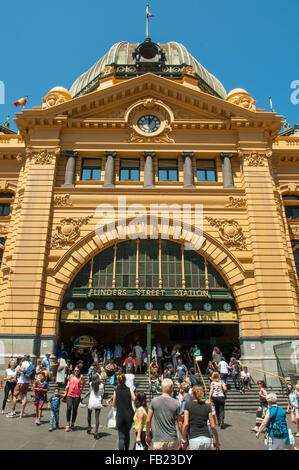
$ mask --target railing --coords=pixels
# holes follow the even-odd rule
[[[196,361],[196,365],[204,387],[206,397],[208,397],[208,393],[204,378],[203,378],[200,367],[199,368],[198,362],[200,361]]]
[[[256,371],[261,373],[264,375],[264,379],[266,379],[266,375],[269,375],[277,378],[280,380],[282,391],[283,389],[282,383],[285,383],[286,386],[289,382],[288,380],[283,377],[273,373],[260,369],[255,368],[250,366],[246,366],[248,369]],[[240,365],[242,366],[242,364],[240,361]]]

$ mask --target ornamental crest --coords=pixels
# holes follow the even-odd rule
[[[249,154],[243,154],[243,161],[247,166],[254,167],[261,167],[266,165],[266,162],[271,155],[271,153],[263,154],[255,152],[253,152]]]
[[[38,164],[42,165],[51,164],[54,162],[56,156],[59,155],[60,151],[60,149],[57,150],[53,152],[49,152],[46,148],[45,150],[41,150],[39,153],[35,154],[35,153],[30,155],[32,155],[32,160],[31,160],[33,164]]]
[[[56,196],[54,199],[54,206],[61,207],[72,206],[72,204],[70,201],[70,195],[68,194],[61,196]]]
[[[216,226],[219,230],[219,235],[222,240],[226,246],[237,249],[241,250],[245,250],[247,249],[244,235],[240,226],[237,222],[231,219],[230,220],[222,219],[215,219],[208,217],[206,218],[212,226]]]
[[[226,207],[231,208],[245,208],[246,206],[246,199],[241,197],[231,197],[233,196],[229,197],[229,204],[226,205]]]
[[[72,218],[65,218],[61,220],[59,225],[56,228],[56,232],[52,239],[51,249],[60,249],[66,247],[64,246],[72,245],[75,241],[80,235],[80,228],[82,225],[86,225],[93,216],[88,216],[88,217],[76,219]]]

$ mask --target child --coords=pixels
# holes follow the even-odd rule
[[[159,379],[156,371],[153,371],[152,374],[151,381],[152,393],[156,393],[159,392]]]
[[[36,407],[36,416],[35,423],[40,426],[40,422],[41,410],[45,400],[45,395],[48,390],[48,384],[45,380],[45,374],[42,372],[38,375],[38,379],[35,384],[34,386],[35,396],[35,401],[34,403]]]
[[[50,425],[49,432],[53,431],[54,427],[54,419],[56,424],[56,429],[59,429],[59,417],[60,405],[62,397],[60,394],[59,388],[54,389],[54,393],[49,400],[48,407],[49,410],[50,408]]]

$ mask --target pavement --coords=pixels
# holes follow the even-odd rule
[[[100,437],[97,441],[92,434],[87,434],[87,408],[79,407],[75,431],[65,432],[66,418],[66,404],[62,402],[60,412],[60,429],[49,432],[49,420],[50,412],[45,406],[40,426],[35,424],[35,408],[32,402],[28,402],[25,411],[26,415],[22,418],[7,418],[5,414],[0,414],[0,450],[108,450],[112,451],[117,450],[117,430],[105,428],[109,407],[107,406],[102,407],[100,418]],[[226,411],[225,416],[225,429],[218,428],[221,450],[245,451],[252,450],[266,450],[262,435],[257,441],[255,433],[249,431],[255,424],[255,414],[237,411]],[[132,449],[135,442],[135,432],[131,431],[130,449]],[[291,423],[290,415],[287,415],[288,425],[296,433],[296,426]],[[5,412],[11,411],[11,401],[6,406]],[[2,406],[3,390],[0,390],[0,402]],[[20,410],[21,403],[17,403],[16,412]],[[296,446],[298,446],[298,438],[295,438]],[[91,422],[94,423],[94,415]]]

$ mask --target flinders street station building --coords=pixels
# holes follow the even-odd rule
[[[179,42],[155,43],[147,38],[142,44],[117,43],[95,64],[75,81],[70,89],[58,86],[47,92],[38,105],[15,114],[18,134],[4,126],[0,127],[0,243],[1,264],[0,279],[0,340],[5,366],[9,357],[30,353],[35,359],[50,351],[54,354],[61,341],[69,347],[83,338],[89,338],[90,344],[135,344],[137,340],[143,345],[199,345],[206,364],[214,346],[218,345],[228,358],[234,345],[240,344],[243,362],[256,369],[282,374],[285,368],[298,373],[297,350],[299,343],[298,286],[299,258],[299,129],[282,124],[282,116],[258,108],[254,98],[254,83],[249,93],[241,88],[227,92],[219,80],[209,72]]]

